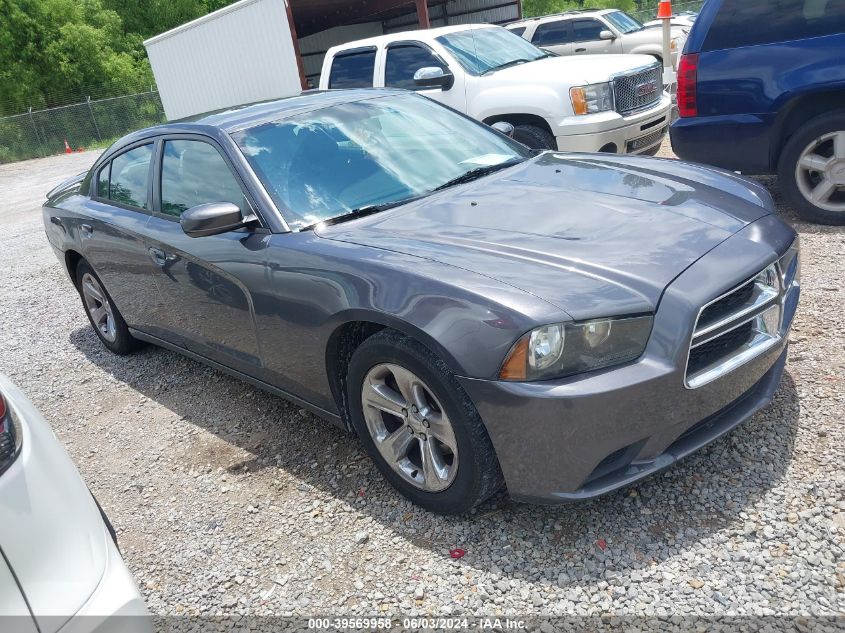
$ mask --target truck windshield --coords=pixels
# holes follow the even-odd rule
[[[521,37],[501,27],[487,27],[453,32],[436,38],[443,46],[451,52],[464,69],[473,74],[479,75],[503,68],[533,61],[550,56]]]
[[[321,222],[373,212],[513,165],[533,155],[530,150],[485,126],[415,94],[391,94],[319,108],[236,132],[232,136],[293,230],[302,229]]]
[[[619,31],[623,34],[627,34],[644,29],[644,25],[633,17],[622,11],[615,11],[604,15],[604,17]]]

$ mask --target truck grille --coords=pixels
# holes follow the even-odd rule
[[[784,273],[784,266],[792,263],[786,254],[780,261],[772,264],[755,276],[710,302],[700,310],[691,341],[686,370],[686,387],[691,388],[700,387],[751,361],[779,343],[782,337],[781,328],[783,298],[794,280]]]
[[[635,73],[615,77],[613,83],[615,106],[616,111],[622,114],[627,114],[647,107],[660,100],[663,90],[663,75],[662,68],[658,63],[645,69]]]

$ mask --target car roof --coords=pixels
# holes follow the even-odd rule
[[[547,21],[556,20],[565,17],[588,17],[598,15],[605,15],[617,11],[617,9],[585,9],[583,10],[574,10],[523,19],[505,24],[505,28],[511,28],[525,26],[532,23],[543,23]]]
[[[456,32],[488,28],[496,28],[498,25],[488,24],[463,24],[461,25],[453,25],[428,29],[420,29],[408,31],[404,31],[357,40],[332,47],[328,53],[335,53],[340,51],[370,46],[376,46],[387,43],[412,39],[425,42],[429,42],[442,35]]]

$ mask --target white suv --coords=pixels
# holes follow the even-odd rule
[[[504,121],[514,126],[513,138],[532,148],[573,151],[625,153],[656,153],[670,125],[671,99],[663,90],[662,67],[652,58],[640,55],[590,56],[566,59],[543,51],[501,27],[488,25],[469,25],[403,32],[355,41],[329,49],[325,57],[319,88],[395,87],[411,89],[490,125]]]
[[[662,63],[663,49],[662,29],[647,27],[623,11],[615,10],[597,10],[593,11],[576,11],[524,20],[506,25],[507,29],[536,45],[559,55],[618,54],[622,53],[650,55]],[[683,50],[689,27],[671,26],[671,66],[676,68],[678,53]]]

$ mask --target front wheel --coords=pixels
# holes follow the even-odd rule
[[[492,444],[477,411],[458,381],[445,364],[419,343],[393,330],[385,330],[364,341],[353,354],[347,375],[347,393],[352,423],[364,446],[385,478],[401,493],[417,505],[441,514],[462,514],[489,497],[503,485],[502,475]]]
[[[540,127],[532,125],[515,125],[512,138],[526,146],[530,149],[539,150],[557,150],[557,145],[555,137],[549,132]]]
[[[812,222],[834,225],[845,225],[845,113],[833,113],[812,119],[796,132],[786,144],[780,158],[778,171],[779,183],[784,194],[801,217]]]

